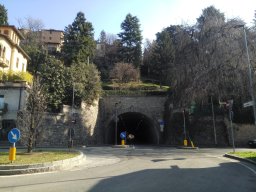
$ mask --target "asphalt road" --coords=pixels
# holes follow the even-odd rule
[[[0,191],[9,192],[27,192],[31,191],[62,192],[68,191],[73,192],[79,191],[84,192],[152,192],[183,192],[187,191],[192,192],[221,192],[225,191],[230,192],[256,192],[256,166],[254,165],[222,157],[225,152],[231,151],[231,149],[209,149],[189,150],[170,148],[148,147],[138,147],[126,149],[119,149],[108,147],[91,147],[83,149],[87,156],[87,160],[83,165],[67,170],[55,172],[29,175],[11,176],[0,176]]]

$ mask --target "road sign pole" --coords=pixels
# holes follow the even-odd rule
[[[20,130],[16,128],[13,128],[8,134],[8,139],[11,144],[12,142],[12,147],[10,147],[9,152],[9,159],[11,162],[12,163],[15,159],[16,161],[16,149],[15,144],[20,138]]]
[[[185,108],[183,111],[183,120],[184,126],[183,124],[184,128],[184,139],[183,143],[186,148],[187,146],[187,142],[186,129],[186,123],[185,112]]]
[[[235,152],[235,144],[234,137],[233,122],[233,109],[232,111],[233,105],[233,100],[229,100],[228,102],[229,106],[229,114],[230,122],[231,132],[232,144],[233,152]]]
[[[16,161],[16,151],[15,142],[11,148],[10,146],[9,153],[9,159],[11,162],[12,164],[15,159]]]

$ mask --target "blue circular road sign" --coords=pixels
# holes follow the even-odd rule
[[[16,143],[20,138],[20,130],[16,128],[14,128],[10,131],[9,131],[8,135],[8,139],[10,143]]]
[[[122,132],[121,131],[120,136],[121,139],[125,139],[126,137],[126,132]]]

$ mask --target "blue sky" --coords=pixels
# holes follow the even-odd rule
[[[109,33],[117,34],[121,31],[120,26],[126,15],[129,13],[139,18],[143,37],[151,40],[155,38],[155,34],[171,24],[195,24],[196,20],[200,15],[203,9],[211,5],[213,5],[222,12],[225,13],[226,18],[240,17],[242,19],[249,25],[250,25],[254,17],[254,10],[256,10],[256,0],[245,0],[241,1],[231,0],[0,0],[0,4],[4,5],[8,12],[9,23],[19,28],[17,19],[22,19],[29,17],[42,20],[46,29],[53,29],[64,30],[65,27],[73,22],[78,12],[80,11],[84,12],[87,20],[93,23],[95,34],[95,39],[99,38],[100,31],[104,30]]]

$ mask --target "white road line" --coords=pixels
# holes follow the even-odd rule
[[[228,161],[237,163],[238,164],[243,166],[249,170],[254,174],[256,175],[256,170],[253,169],[245,164],[238,161],[239,160],[229,159],[230,158],[220,156],[206,155],[207,156],[216,158]]]
[[[237,163],[245,167],[251,171],[256,175],[256,171],[248,166],[242,163]]]

